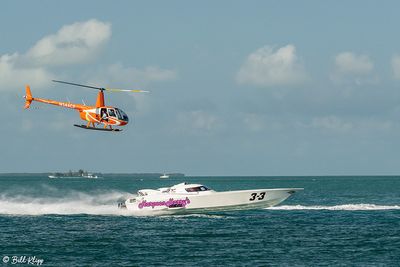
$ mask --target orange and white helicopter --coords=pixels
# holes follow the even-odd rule
[[[86,129],[108,131],[122,131],[122,129],[112,128],[112,126],[123,126],[128,124],[129,120],[128,116],[120,108],[105,105],[104,98],[104,91],[119,92],[149,92],[142,90],[136,90],[116,89],[97,87],[62,81],[52,80],[54,82],[77,86],[99,90],[95,106],[90,106],[79,104],[75,104],[67,102],[63,102],[33,97],[29,85],[26,86],[25,105],[25,109],[28,109],[33,101],[74,109],[78,111],[81,119],[87,121],[87,125],[80,125],[74,124],[74,126]],[[95,126],[103,123],[104,127],[97,127]]]

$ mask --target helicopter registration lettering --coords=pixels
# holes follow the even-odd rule
[[[70,108],[74,108],[77,107],[73,104],[60,102],[59,105],[65,107]]]

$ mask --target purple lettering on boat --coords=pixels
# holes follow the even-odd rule
[[[160,206],[173,207],[184,207],[189,204],[190,204],[190,200],[187,196],[185,199],[176,199],[170,198],[169,200],[165,201],[149,201],[144,200],[138,204],[138,208],[141,209],[147,207],[152,207],[152,208]]]

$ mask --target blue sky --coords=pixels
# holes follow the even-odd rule
[[[6,119],[2,122],[0,172],[26,172],[59,171],[82,168],[102,172],[181,172],[191,175],[366,175],[399,173],[400,95],[400,38],[397,33],[399,3],[395,1],[349,1],[345,3],[334,1],[121,1],[71,1],[63,3],[51,1],[9,1],[2,4],[0,20],[0,79],[1,105]],[[65,101],[93,103],[97,92],[50,83],[51,78],[95,85],[150,90],[146,95],[106,94],[106,103],[122,108],[129,116],[132,122],[119,134],[86,131],[71,126],[81,121],[75,111],[34,103],[30,110],[22,110],[25,84],[31,84],[33,96]]]

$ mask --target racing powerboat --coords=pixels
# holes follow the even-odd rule
[[[142,214],[169,214],[192,213],[214,211],[236,210],[247,209],[259,209],[274,206],[280,203],[297,191],[304,189],[302,188],[286,188],[266,189],[244,190],[217,192],[203,185],[199,184],[180,183],[171,187],[160,188],[155,190],[153,189],[143,189],[138,191],[136,196],[129,198],[117,205],[121,208],[124,208],[135,213]]]

